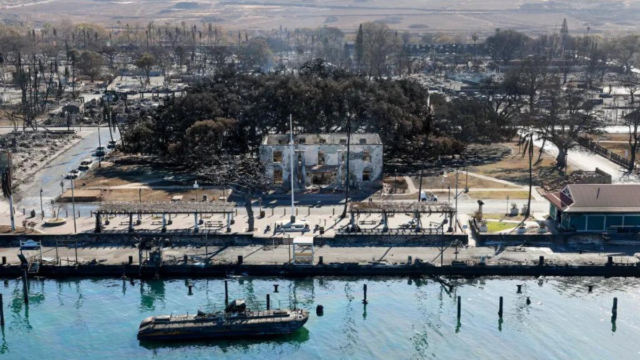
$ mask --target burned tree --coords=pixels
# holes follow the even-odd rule
[[[199,175],[213,185],[222,186],[227,186],[244,199],[244,204],[247,211],[248,223],[248,232],[254,231],[254,222],[255,220],[252,205],[252,199],[258,197],[268,189],[270,182],[265,175],[263,166],[257,159],[240,156],[214,156],[208,167],[205,167],[199,171]]]
[[[596,133],[602,124],[602,120],[593,115],[593,104],[584,92],[574,87],[567,88],[564,92],[560,90],[559,80],[555,78],[555,85],[551,86],[546,93],[549,103],[545,111],[530,119],[530,123],[535,127],[538,134],[538,138],[556,146],[558,150],[556,166],[559,170],[567,167],[567,153],[578,145],[577,139],[581,134]]]
[[[636,109],[624,117],[624,123],[628,126],[629,130],[629,137],[628,141],[629,145],[629,156],[630,154],[628,169],[626,169],[630,172],[634,170],[636,165],[636,159],[638,150],[640,150],[640,110]]]

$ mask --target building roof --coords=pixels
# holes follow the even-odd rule
[[[640,184],[574,184],[566,186],[560,193],[549,193],[544,195],[549,201],[566,213],[640,213]]]
[[[347,133],[320,133],[318,134],[294,134],[293,138],[296,145],[346,145]],[[351,133],[351,145],[364,145],[360,142],[363,141],[367,145],[382,145],[379,135],[375,133]],[[270,134],[265,137],[261,145],[289,145],[290,134]]]

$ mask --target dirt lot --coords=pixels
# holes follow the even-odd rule
[[[497,189],[502,188],[514,188],[513,186],[489,180],[482,179],[472,176],[466,176],[464,172],[459,175],[458,186],[462,188],[469,187],[470,189],[477,188],[493,188]],[[433,177],[424,177],[422,182],[423,188],[430,189],[442,189],[446,191],[449,185],[453,190],[455,187],[455,174],[448,174],[446,178],[441,176]],[[419,178],[412,178],[413,182],[417,188],[419,183]]]
[[[136,183],[139,184],[153,184],[157,186],[163,185],[168,186],[179,184],[169,181],[164,181],[165,177],[170,175],[168,171],[157,170],[147,165],[115,165],[109,162],[103,161],[100,168],[97,164],[77,182],[87,187],[108,187],[128,185]]]
[[[101,168],[95,167],[80,179],[78,181],[78,187],[88,189],[98,189],[102,190],[101,200],[109,202],[140,201],[145,202],[170,202],[174,196],[183,196],[182,202],[196,201],[196,192],[191,185],[173,178],[171,172],[159,169],[155,169],[147,165],[115,165],[104,161]],[[198,201],[202,201],[204,195],[207,195],[209,201],[213,201],[230,194],[229,190],[205,188],[199,188],[197,192]]]
[[[468,171],[497,178],[523,185],[528,185],[529,177],[528,158],[523,156],[515,142],[506,144],[512,148],[512,155],[496,163],[474,167],[470,167]],[[544,152],[539,162],[537,162],[539,150],[536,146],[534,155],[533,180],[534,186],[538,186],[545,182],[556,180],[563,176],[554,168],[555,161],[554,157]],[[574,170],[570,165],[568,171],[571,172]]]

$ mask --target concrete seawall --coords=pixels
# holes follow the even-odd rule
[[[364,265],[351,263],[308,266],[283,264],[279,265],[168,265],[160,267],[156,270],[150,267],[141,268],[136,265],[99,265],[55,266],[41,265],[38,276],[50,278],[93,277],[112,277],[121,278],[125,273],[127,277],[140,278],[150,278],[157,277],[165,279],[175,278],[223,277],[229,274],[246,274],[252,276],[274,276],[297,277],[320,276],[425,276],[434,275],[470,277],[491,276],[585,276],[612,277],[640,277],[640,267],[636,266],[609,265],[603,266],[524,266],[520,265],[502,266],[446,266],[438,267],[425,264],[403,265]],[[20,276],[21,272],[20,265],[0,266],[0,277],[13,278]]]
[[[27,235],[0,235],[0,247],[20,247],[20,241],[31,239],[40,242],[45,246],[55,246],[56,242],[68,244],[77,241],[78,246],[95,245],[132,246],[138,243],[140,238],[149,239],[163,239],[165,243],[175,245],[191,245],[195,246],[207,244],[211,246],[276,245],[288,244],[291,238],[273,237],[256,237],[251,234],[222,234],[218,233],[204,234],[192,234],[186,232],[174,233],[119,233],[86,234],[64,235],[31,234]],[[426,246],[442,244],[449,244],[456,239],[465,244],[469,243],[467,234],[445,235],[417,235],[413,234],[401,235],[368,235],[337,235],[333,237],[315,236],[314,241],[317,246],[331,245],[336,246],[388,246],[407,247]]]

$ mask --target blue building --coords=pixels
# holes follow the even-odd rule
[[[580,232],[636,232],[640,231],[640,184],[572,184],[565,187],[562,191],[555,193],[548,193],[543,196],[550,202],[550,216],[559,224],[562,229]]]

